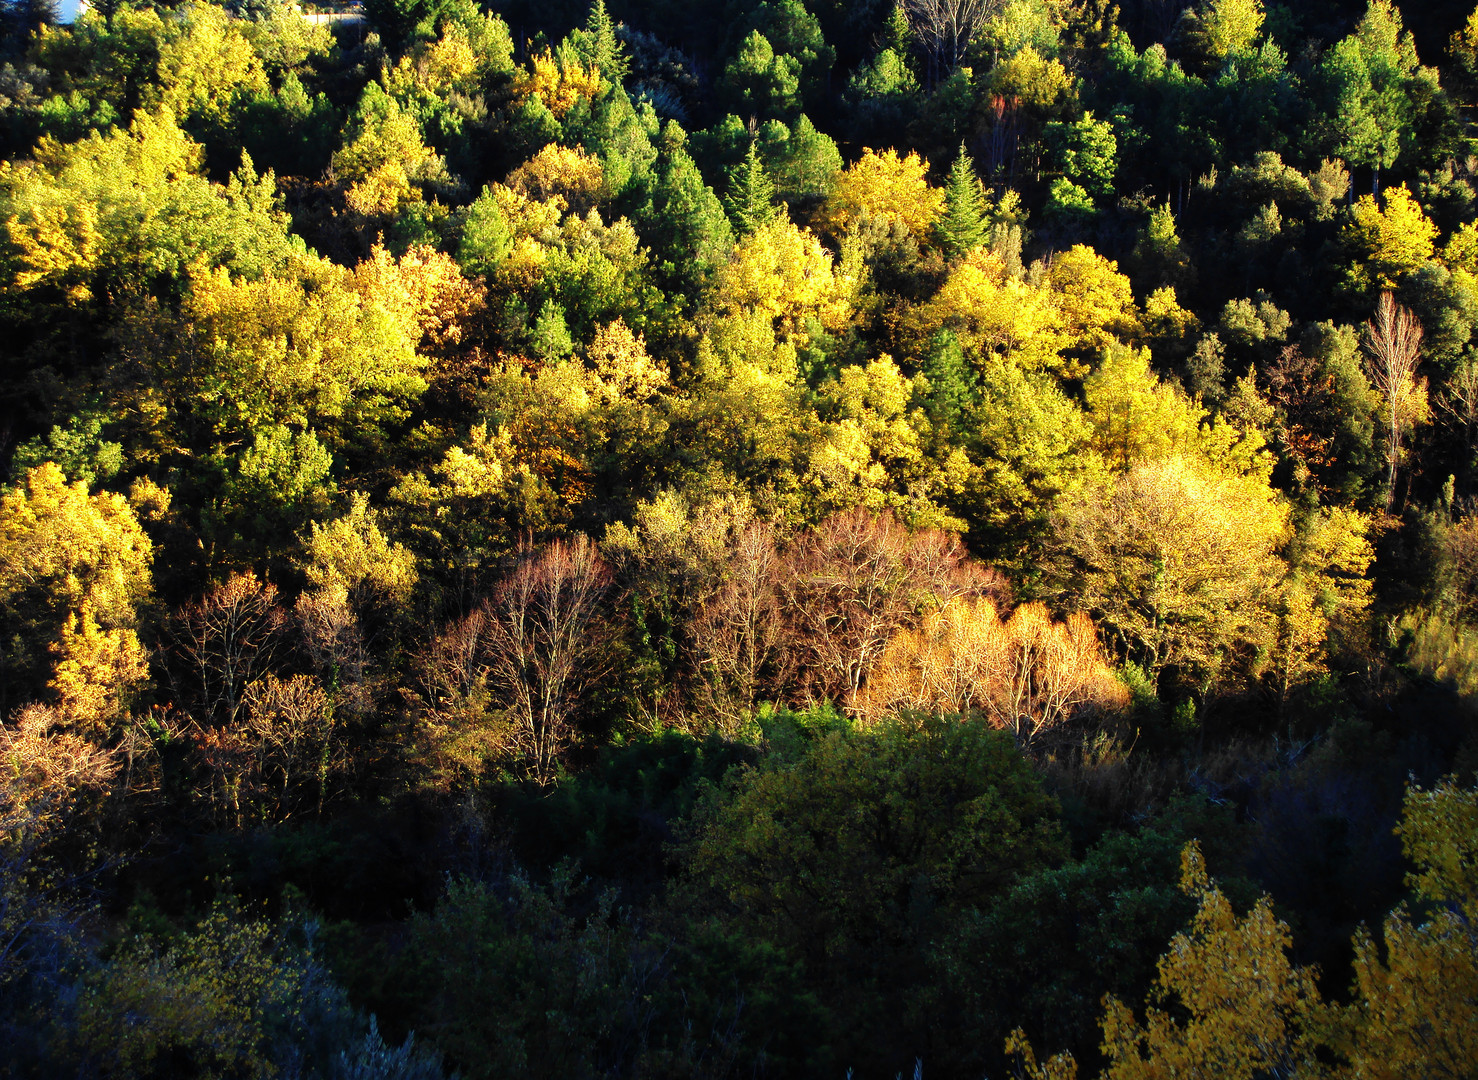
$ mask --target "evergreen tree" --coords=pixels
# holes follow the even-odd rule
[[[752,142],[743,161],[730,172],[729,187],[722,201],[738,233],[746,235],[774,220],[778,212],[774,203],[775,189],[758,154],[756,145]]]
[[[986,200],[963,142],[960,151],[951,169],[945,191],[945,210],[936,227],[939,243],[950,258],[957,258],[985,243],[989,235]]]
[[[927,381],[928,390],[924,400],[925,409],[931,420],[945,429],[946,438],[956,442],[965,432],[970,411],[979,401],[979,381],[953,331],[944,328],[935,334],[929,351],[921,367],[921,372]]]
[[[616,34],[614,21],[610,16],[603,0],[593,0],[579,43],[581,59],[597,68],[603,77],[612,85],[621,85],[629,72],[629,63],[622,44]]]
[[[720,200],[707,185],[685,147],[685,136],[675,121],[669,121],[663,131],[663,146],[649,212],[640,223],[642,237],[650,246],[662,271],[691,293],[704,277],[728,258],[733,246],[733,232]]]

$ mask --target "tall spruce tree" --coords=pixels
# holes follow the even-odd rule
[[[776,219],[779,211],[775,204],[775,188],[759,156],[756,144],[752,141],[743,161],[730,171],[728,189],[722,201],[736,230],[740,235],[746,235]]]
[[[616,25],[609,13],[603,0],[593,0],[581,37],[579,48],[582,60],[595,66],[610,85],[622,85],[629,72],[629,62],[622,43],[616,34]]]
[[[989,237],[988,209],[985,197],[963,142],[951,170],[945,192],[945,209],[936,227],[937,235],[941,246],[950,258],[957,258],[986,242]]]

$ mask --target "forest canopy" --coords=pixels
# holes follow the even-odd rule
[[[96,0],[64,22],[49,0],[0,0],[0,1046],[0,1077],[834,1077],[1465,1076],[1478,1072],[1478,207],[1478,12],[1450,2],[1250,0],[372,0],[349,2]]]

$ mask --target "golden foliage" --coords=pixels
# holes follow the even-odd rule
[[[1075,495],[1058,518],[1059,571],[1076,603],[1099,616],[1133,656],[1155,671],[1169,664],[1211,678],[1233,658],[1266,647],[1276,622],[1272,612],[1286,568],[1278,553],[1289,536],[1289,509],[1263,478],[1226,473],[1182,456],[1143,461],[1104,486]]]
[[[1062,622],[1053,621],[1042,603],[1025,604],[1003,620],[990,598],[956,599],[926,617],[918,628],[902,630],[891,640],[869,676],[860,711],[873,720],[898,709],[947,713],[982,712],[995,728],[1010,731],[1023,747],[1085,714],[1127,706],[1128,693],[1106,662],[1092,620],[1077,612]]]
[[[107,492],[90,495],[84,482],[69,484],[56,464],[47,462],[29,471],[23,484],[0,495],[0,596],[12,596],[38,588],[55,607],[77,612],[85,606],[105,627],[132,625],[135,605],[151,590],[153,545],[124,496]]]
[[[925,237],[944,207],[944,193],[930,186],[927,179],[928,163],[913,152],[902,158],[891,148],[880,153],[867,149],[859,160],[837,176],[820,217],[832,234],[839,236],[863,221],[896,222],[918,237]]]
[[[567,147],[551,142],[545,146],[531,159],[513,171],[507,178],[507,186],[513,190],[544,202],[557,201],[566,209],[582,214],[597,204],[604,194],[604,176],[599,160],[578,147]]]
[[[1048,267],[1047,280],[1055,296],[1062,328],[1072,346],[1081,349],[1101,349],[1116,341],[1127,342],[1139,336],[1143,331],[1128,277],[1118,272],[1118,264],[1105,258],[1087,246],[1079,244],[1057,255]]]
[[[188,337],[183,349],[164,348],[156,362],[173,372],[173,390],[192,401],[195,409],[225,430],[257,430],[276,423],[311,428],[352,417],[373,422],[395,408],[396,401],[422,393],[427,359],[416,351],[423,337],[433,341],[456,337],[460,320],[475,302],[475,295],[450,258],[415,246],[397,261],[379,248],[353,272],[309,255],[285,274],[269,274],[257,279],[234,278],[223,269],[194,277],[184,313]]]
[[[58,712],[75,730],[101,741],[113,724],[126,715],[128,702],[133,692],[149,677],[146,655],[134,630],[125,626],[105,630],[99,627],[89,606],[85,605],[63,625],[61,641],[52,648],[58,658],[49,688],[58,696]]]
[[[1478,920],[1478,790],[1462,789],[1448,779],[1429,791],[1413,785],[1407,792],[1401,825],[1397,829],[1405,856],[1418,867],[1418,872],[1407,876],[1407,884],[1432,902],[1457,904],[1469,920]]]
[[[466,27],[456,21],[448,21],[437,41],[418,43],[384,74],[385,88],[395,97],[404,99],[414,93],[434,98],[457,94],[468,96],[479,92],[478,77],[484,66],[474,49]]]
[[[386,214],[394,212],[402,202],[419,199],[421,195],[415,184],[443,178],[446,173],[444,160],[424,143],[421,126],[416,117],[372,83],[361,102],[359,127],[350,140],[333,155],[331,162],[335,179],[350,186],[345,195],[350,208],[362,214]]]
[[[1103,1049],[1110,1061],[1103,1080],[1148,1080],[1168,1076],[1214,1076],[1224,1080],[1249,1080],[1262,1075],[1317,1075],[1309,1033],[1321,1004],[1312,969],[1294,966],[1287,957],[1292,938],[1288,926],[1274,915],[1271,898],[1263,896],[1245,918],[1238,918],[1224,894],[1208,878],[1198,845],[1192,841],[1183,852],[1181,889],[1197,899],[1198,909],[1189,930],[1176,935],[1159,962],[1157,979],[1141,1025],[1127,1006],[1110,995],[1104,1004]]]
[[[596,398],[608,408],[622,402],[644,403],[671,386],[667,369],[648,355],[643,337],[630,330],[623,321],[617,320],[597,328],[586,353],[594,377],[593,384]]]
[[[56,710],[34,704],[23,708],[8,724],[0,723],[0,841],[20,841],[59,825],[78,800],[104,790],[120,767],[117,755],[76,734],[65,730],[65,720]]]
[[[1097,368],[1084,380],[1084,392],[1092,425],[1091,446],[1113,467],[1126,470],[1138,462],[1181,456],[1204,462],[1215,469],[1265,478],[1271,474],[1275,458],[1265,450],[1262,435],[1253,429],[1242,432],[1218,418],[1208,419],[1207,411],[1172,384],[1160,381],[1151,368],[1149,350],[1114,346],[1106,349]]]
[[[25,291],[47,280],[71,279],[65,290],[68,300],[76,304],[92,299],[91,286],[75,278],[90,276],[97,268],[102,239],[97,229],[97,209],[86,203],[76,203],[66,206],[39,206],[34,209],[28,223],[13,215],[6,223],[10,239],[18,250],[20,267],[14,277],[15,287]]]
[[[1369,537],[1371,519],[1358,511],[1335,507],[1319,510],[1300,522],[1287,555],[1290,568],[1278,607],[1277,639],[1272,655],[1274,675],[1283,691],[1324,672],[1331,632],[1354,631],[1360,626],[1373,599],[1369,570],[1374,560],[1374,550]]]
[[[207,118],[220,124],[228,121],[239,96],[269,91],[269,82],[251,42],[243,31],[243,21],[231,17],[223,7],[200,2],[186,6],[185,33],[161,42],[156,74],[161,102],[177,117]]]
[[[1406,880],[1422,899],[1437,905],[1425,922],[1417,922],[1401,905],[1385,921],[1380,945],[1363,925],[1355,936],[1355,1002],[1336,1012],[1336,1044],[1351,1064],[1343,1074],[1354,1080],[1394,1080],[1412,1076],[1451,1078],[1470,1076],[1478,1055],[1478,950],[1473,921],[1478,915],[1478,791],[1460,788],[1449,778],[1430,790],[1409,787],[1398,832],[1406,855],[1417,868]]]
[[[514,80],[514,92],[522,100],[537,98],[557,118],[563,117],[581,100],[591,100],[599,95],[604,85],[600,72],[595,66],[582,64],[575,58],[562,52],[558,59],[548,48],[530,58],[528,71]]]
[[[1361,196],[1351,213],[1352,219],[1341,235],[1358,260],[1351,272],[1351,284],[1362,290],[1371,288],[1394,289],[1400,285],[1405,276],[1433,257],[1438,227],[1425,216],[1421,207],[1404,184],[1384,191],[1382,207],[1371,195]]]
[[[835,272],[832,257],[813,234],[781,219],[758,228],[738,243],[729,262],[718,270],[707,307],[716,318],[743,321],[751,317],[769,321],[777,341],[803,343],[808,339],[805,329],[806,318],[816,318],[828,330],[839,329],[849,317],[850,284]]]
[[[835,418],[821,426],[817,443],[813,446],[802,482],[821,513],[863,507],[874,512],[891,510],[912,526],[963,531],[965,523],[941,507],[944,494],[962,489],[969,468],[963,452],[950,455],[942,464],[925,452],[920,431],[928,426],[920,410],[910,408],[914,386],[886,353],[868,364],[847,365],[836,380],[821,388],[821,400]]]
[[[1049,290],[1037,288],[1009,274],[1003,260],[987,249],[977,249],[953,267],[937,295],[919,310],[921,337],[926,337],[941,326],[953,330],[966,350],[980,366],[996,358],[1029,369],[1056,369],[1062,366],[1061,350],[1069,344],[1056,303]]]
[[[402,544],[389,542],[379,528],[378,515],[370,508],[367,495],[357,492],[351,495],[349,510],[345,515],[327,524],[313,523],[307,549],[308,562],[305,569],[309,583],[316,589],[341,588],[359,600],[372,597],[397,605],[409,603],[417,581],[414,556]]]
[[[367,304],[390,315],[396,327],[412,322],[419,327],[423,344],[435,350],[462,342],[466,322],[481,310],[485,302],[480,291],[464,277],[455,259],[424,244],[413,244],[397,259],[382,246],[376,243],[369,258],[356,266],[353,277],[355,288]]]

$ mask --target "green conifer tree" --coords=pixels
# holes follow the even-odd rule
[[[580,47],[581,57],[584,61],[597,67],[604,79],[612,85],[621,85],[629,72],[629,63],[623,45],[616,34],[614,21],[610,16],[603,0],[593,0],[584,28]]]
[[[958,258],[986,242],[989,236],[988,211],[986,200],[963,143],[951,169],[945,192],[945,210],[936,227],[939,243],[950,258]]]
[[[922,403],[931,421],[938,426],[944,439],[951,443],[962,442],[968,431],[970,414],[980,400],[979,379],[969,362],[954,332],[945,328],[935,333],[920,371],[929,385]]]
[[[733,244],[733,231],[718,196],[704,183],[703,177],[685,147],[686,138],[677,122],[670,119],[663,128],[661,157],[658,162],[650,206],[639,218],[640,231],[664,274],[696,299],[698,286],[708,273],[729,258]]]
[[[774,203],[775,189],[759,156],[755,143],[751,142],[744,160],[730,172],[728,189],[722,201],[738,234],[746,235],[776,219],[778,210]]]

